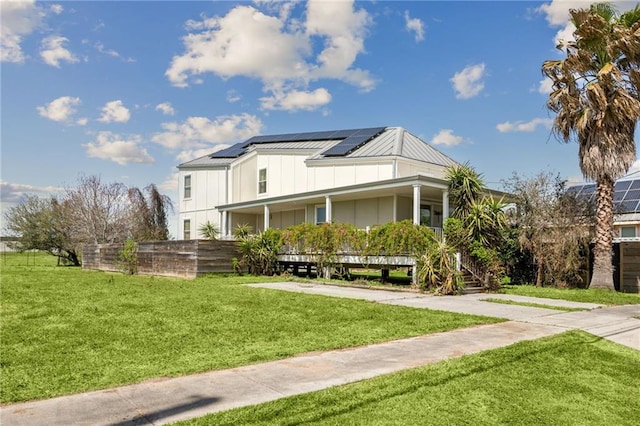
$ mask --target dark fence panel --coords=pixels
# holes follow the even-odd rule
[[[237,245],[236,241],[182,240],[178,241],[155,241],[138,243],[137,260],[137,274],[192,278],[214,272],[233,272],[232,259],[239,256]],[[98,245],[84,245],[83,250],[83,257],[82,268],[87,269],[94,269],[108,271],[121,271],[118,262],[118,253],[123,249],[123,244],[100,244]]]

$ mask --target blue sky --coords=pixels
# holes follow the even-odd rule
[[[283,133],[380,126],[402,126],[460,162],[470,161],[495,189],[515,171],[528,176],[550,169],[572,180],[580,180],[576,145],[558,143],[550,133],[551,117],[545,108],[547,92],[540,70],[543,60],[561,58],[554,41],[571,33],[567,10],[573,6],[588,6],[588,1],[527,2],[523,1],[303,2],[271,1],[243,2],[120,1],[116,2],[2,2],[1,120],[2,188],[3,211],[25,193],[43,195],[74,183],[80,173],[101,175],[102,179],[142,187],[153,182],[176,201],[176,165],[258,134]],[[635,2],[614,2],[622,10],[631,8]]]

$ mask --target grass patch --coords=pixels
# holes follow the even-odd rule
[[[237,284],[281,280],[242,276],[212,276],[188,280],[87,271],[70,267],[56,267],[54,258],[44,256],[42,264],[34,266],[19,255],[7,255],[2,262],[2,289],[1,320],[2,362],[0,370],[0,396],[3,403],[44,398],[138,382],[151,377],[175,376],[278,359],[305,352],[349,347],[448,330],[502,320],[483,317],[386,305],[367,302],[246,287]]]
[[[523,302],[503,299],[495,298],[487,298],[485,299],[481,299],[481,301],[487,302],[522,306],[538,308],[550,309],[569,312],[582,311],[588,310],[589,309],[567,307],[543,304],[528,302]]]
[[[598,338],[583,332],[573,331],[557,336],[519,343],[503,348],[339,387],[291,397],[255,406],[236,409],[180,423],[180,425],[270,425],[319,424],[408,425],[415,424],[444,425],[494,425],[498,424],[521,425],[600,425],[604,424],[636,425],[639,418],[640,352]]]
[[[623,293],[599,289],[568,289],[544,287],[538,287],[531,285],[506,285],[499,291],[500,293],[554,299],[610,305],[640,304],[640,294]]]

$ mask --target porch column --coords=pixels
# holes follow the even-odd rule
[[[328,194],[326,197],[325,195],[325,212],[326,216],[325,220],[328,224],[332,222],[332,202],[331,198]]]
[[[266,203],[264,206],[264,228],[265,232],[268,228],[269,230],[269,220],[270,212],[269,207]]]
[[[444,223],[449,216],[449,193],[448,189],[444,189],[442,193],[442,218],[443,226],[444,228]]]
[[[420,200],[421,194],[420,196],[421,190],[420,192],[421,185],[417,184],[413,186],[413,223],[417,225],[421,224],[420,223]]]
[[[226,211],[222,211],[221,213],[220,211],[220,227],[221,235],[224,237],[228,236],[228,228],[227,217],[227,213]]]

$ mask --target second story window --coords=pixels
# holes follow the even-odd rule
[[[188,175],[184,176],[184,198],[186,199],[191,198],[191,175]]]
[[[264,168],[259,170],[258,175],[258,192],[259,194],[263,194],[267,192],[267,170],[268,169]]]

